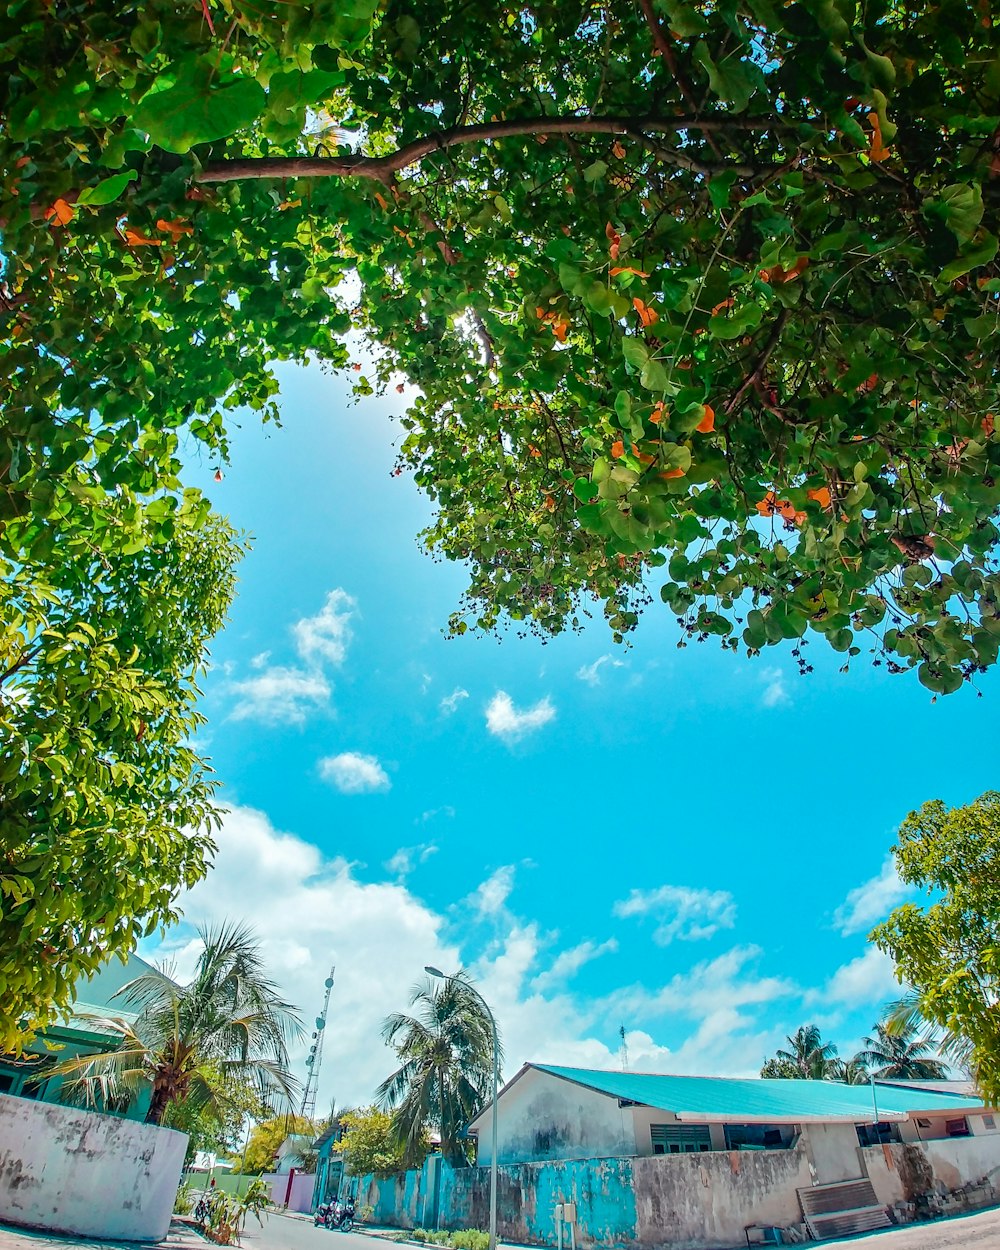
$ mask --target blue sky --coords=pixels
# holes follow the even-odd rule
[[[584,633],[550,641],[442,635],[463,586],[462,569],[432,561],[415,544],[429,507],[406,476],[392,477],[399,396],[352,401],[346,381],[312,369],[283,371],[283,428],[263,428],[249,415],[234,436],[232,464],[217,484],[212,463],[193,470],[219,509],[254,538],[228,628],[216,641],[203,704],[209,722],[202,741],[222,780],[226,817],[215,871],[184,900],[187,921],[154,952],[190,964],[192,924],[238,916],[257,926],[276,977],[310,1018],[318,1008],[329,965],[338,965],[319,1101],[365,1102],[393,1064],[377,1037],[379,1021],[405,1002],[425,963],[469,968],[494,1006],[505,1034],[508,1076],[524,1059],[615,1067],[623,1023],[634,1069],[746,1075],[797,1025],[814,1021],[849,1054],[893,992],[891,969],[865,942],[867,928],[904,897],[886,859],[896,825],[927,798],[964,803],[994,785],[995,677],[934,704],[913,677],[889,677],[858,660],[847,675],[818,641],[808,649],[815,673],[801,678],[786,648],[749,660],[705,643],[678,650],[673,617],[659,602],[650,607],[630,648],[614,647],[600,615]]]

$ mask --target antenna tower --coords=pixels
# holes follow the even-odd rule
[[[629,1069],[629,1060],[628,1047],[626,1037],[626,1029],[623,1022],[618,1031],[621,1040],[620,1049],[620,1055],[622,1070],[627,1072]]]
[[[326,1023],[331,992],[334,984],[335,965],[325,982],[325,991],[322,1010],[315,1022],[315,1030],[312,1034],[309,1053],[306,1058],[307,1078],[302,1100],[301,1115],[309,1120],[314,1119]]]

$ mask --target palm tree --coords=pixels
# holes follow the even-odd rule
[[[883,1014],[883,1023],[888,1034],[893,1037],[907,1037],[918,1036],[929,1045],[946,1065],[974,1082],[976,1078],[973,1060],[973,1047],[969,1038],[960,1032],[950,1030],[935,1019],[919,991],[911,987],[902,998],[889,1004]]]
[[[867,1084],[871,1078],[860,1056],[856,1056],[850,1059],[834,1059],[828,1074],[829,1079],[851,1085],[858,1085]]]
[[[788,1075],[804,1079],[825,1079],[829,1077],[837,1055],[836,1045],[823,1043],[819,1028],[814,1025],[800,1027],[793,1036],[786,1037],[790,1050],[777,1050],[775,1056]]]
[[[464,971],[438,981],[429,978],[414,988],[409,1006],[419,1008],[415,1016],[396,1012],[383,1022],[382,1036],[395,1050],[401,1066],[381,1084],[376,1094],[382,1107],[394,1113],[394,1126],[408,1165],[415,1164],[424,1151],[427,1128],[438,1129],[442,1153],[448,1161],[459,1166],[468,1162],[462,1129],[484,1107],[492,1074],[493,1034],[489,1016],[476,996]]]
[[[151,1096],[145,1122],[160,1125],[171,1104],[184,1103],[191,1108],[225,1113],[228,1087],[245,1089],[248,1081],[255,1087],[265,1105],[289,1104],[298,1084],[289,1072],[287,1044],[303,1032],[295,1009],[280,998],[276,987],[265,975],[258,941],[246,926],[225,923],[218,929],[199,929],[203,947],[192,982],[182,987],[160,970],[137,977],[118,992],[124,1005],[138,1010],[133,1019],[89,1017],[100,1030],[119,1039],[116,1048],[104,1054],[81,1056],[56,1065],[48,1074],[70,1076],[69,1093],[105,1107],[120,1106],[149,1088]]]
[[[887,1027],[886,1022],[876,1024],[875,1035],[864,1038],[865,1048],[855,1057],[871,1070],[871,1076],[878,1080],[917,1080],[944,1079],[947,1075],[946,1065],[932,1056],[935,1050],[934,1043],[925,1037],[919,1037],[916,1025]]]

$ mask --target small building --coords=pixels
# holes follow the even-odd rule
[[[119,1042],[119,1036],[101,1029],[95,1017],[117,1017],[134,1024],[138,1014],[122,999],[115,997],[121,989],[140,976],[157,971],[151,965],[133,953],[124,964],[116,959],[103,966],[91,977],[78,984],[76,1000],[67,1018],[42,1030],[20,1056],[0,1055],[0,1093],[43,1102],[60,1102],[65,1078],[45,1076],[46,1070],[61,1061],[83,1055],[103,1053],[115,1049]],[[150,1095],[148,1091],[124,1108],[101,1108],[111,1114],[119,1114],[129,1119],[140,1120],[145,1117]]]
[[[338,1120],[326,1128],[312,1144],[312,1149],[316,1154],[317,1160],[316,1177],[313,1195],[313,1209],[325,1202],[333,1201],[337,1196],[344,1173],[344,1164],[340,1144],[344,1129]]]
[[[876,1082],[859,1086],[827,1081],[702,1077],[601,1071],[528,1063],[501,1090],[498,1097],[498,1163],[503,1164],[606,1157],[636,1157],[721,1151],[787,1150],[804,1138],[820,1183],[858,1175],[857,1148],[879,1144],[974,1136],[995,1136],[1000,1150],[1000,1134],[989,1108],[973,1095],[912,1082]],[[468,1127],[478,1137],[480,1166],[489,1164],[491,1112],[489,1105]]]

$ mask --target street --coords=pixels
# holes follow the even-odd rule
[[[385,1250],[390,1243],[357,1233],[344,1233],[315,1226],[312,1222],[276,1214],[263,1214],[263,1226],[258,1225],[254,1218],[250,1217],[241,1239],[244,1250]]]

